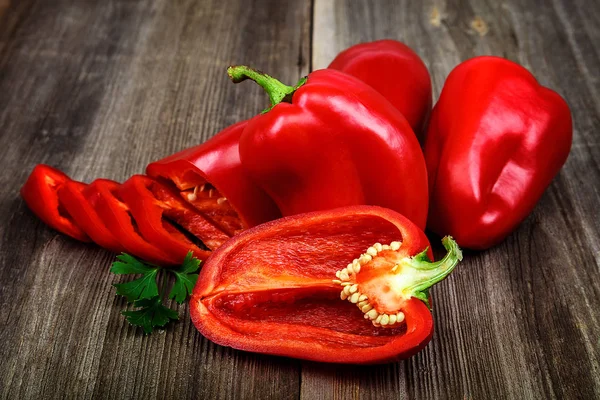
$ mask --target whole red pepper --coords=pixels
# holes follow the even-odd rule
[[[426,220],[428,199],[426,169],[420,146],[409,125],[401,113],[370,86],[353,77],[335,70],[314,71],[292,88],[267,75],[243,66],[228,68],[228,74],[235,83],[250,78],[261,85],[268,92],[272,105],[270,109],[250,120],[242,133],[239,148],[242,165],[252,179],[270,195],[285,216],[305,212],[359,204],[377,205],[393,209],[401,213],[423,228]]]
[[[339,70],[355,77],[370,85],[392,103],[405,117],[421,143],[424,139],[426,124],[430,114],[432,105],[432,92],[430,76],[426,66],[418,55],[411,49],[403,43],[393,40],[380,40],[372,42],[357,44],[341,52],[331,63],[328,68]]]
[[[437,263],[430,262],[431,252],[428,241],[423,232],[406,218],[391,210],[373,206],[355,206],[288,217],[258,226],[232,238],[214,252],[204,265],[191,297],[190,310],[193,323],[204,336],[219,344],[249,351],[327,362],[363,364],[387,362],[411,356],[426,346],[433,334],[433,322],[428,306],[428,289],[448,275],[463,256],[451,237],[442,240],[449,253]]]
[[[532,210],[546,188],[567,159],[572,139],[572,120],[568,105],[557,93],[540,85],[531,73],[517,64],[498,57],[476,57],[457,66],[447,78],[439,100],[433,111],[426,140],[425,153],[429,177],[430,207],[428,227],[439,234],[452,234],[461,246],[476,249],[485,249],[502,241]]]
[[[181,191],[182,196],[216,224],[231,236],[249,227],[280,217],[277,207],[264,191],[252,182],[240,164],[239,139],[247,123],[243,121],[225,129],[200,145],[184,150],[148,165],[145,171],[150,177],[168,179]]]

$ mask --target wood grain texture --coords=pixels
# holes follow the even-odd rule
[[[571,0],[484,1],[306,0],[293,2],[220,0],[84,1],[0,1],[0,188],[0,390],[1,398],[301,398],[305,399],[490,398],[600,398],[600,144],[597,133],[600,127],[600,9],[595,1]],[[268,101],[259,88],[249,84],[234,86],[227,81],[225,66],[243,61],[291,83],[310,69],[325,67],[339,51],[357,42],[396,37],[420,53],[430,70],[436,99],[450,70],[461,61],[479,54],[501,55],[525,65],[544,83],[564,95],[573,110],[575,136],[570,158],[532,214],[506,242],[486,252],[470,253],[452,276],[433,290],[436,333],[426,349],[408,361],[371,367],[335,366],[245,353],[211,344],[193,328],[184,306],[179,307],[181,322],[148,337],[126,324],[119,312],[126,306],[110,286],[121,280],[106,271],[114,256],[94,246],[73,241],[46,227],[27,210],[17,192],[35,164],[48,163],[85,182],[102,176],[120,180],[142,171],[148,162],[204,140],[222,128],[257,113]]]
[[[162,332],[145,338],[140,330],[127,326],[120,313],[126,304],[114,295],[112,284],[121,280],[107,271],[114,256],[91,245],[76,243],[45,226],[26,209],[17,192],[36,163],[47,163],[61,169],[73,177],[88,182],[99,176],[120,180],[144,170],[146,163],[204,140],[226,126],[262,111],[269,99],[251,84],[235,86],[227,80],[226,66],[236,63],[248,63],[293,83],[308,72],[309,49],[310,2],[302,1],[281,8],[278,1],[158,1],[142,2],[116,1],[26,1],[10,3],[0,16],[0,185],[0,322],[0,398],[255,398],[256,393],[273,398],[296,398],[300,386],[298,361],[256,356],[223,348],[206,341],[193,327],[184,306],[178,307],[182,321]]]
[[[600,289],[600,193],[600,150],[597,133],[600,119],[598,78],[600,31],[600,7],[592,1],[423,1],[321,1],[315,2],[313,40],[313,68],[325,68],[338,52],[356,43],[384,38],[394,38],[405,42],[422,56],[432,75],[434,99],[438,97],[446,77],[459,62],[474,56],[488,54],[506,57],[525,66],[545,85],[555,89],[565,97],[572,110],[575,130],[572,150],[568,161],[545,194],[531,216],[502,244],[483,253],[466,253],[466,260],[452,275],[433,290],[436,333],[430,345],[413,359],[358,376],[353,371],[325,380],[303,371],[302,386],[307,399],[318,389],[333,398],[347,398],[351,387],[356,397],[395,398],[539,398],[600,398],[600,392]]]

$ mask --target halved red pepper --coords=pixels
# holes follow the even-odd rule
[[[199,247],[198,238],[210,250],[217,248],[230,237],[218,229],[204,218],[200,213],[183,200],[177,192],[153,179],[143,175],[134,175],[121,185],[118,191],[120,198],[127,204],[129,211],[135,220],[138,228],[144,238],[153,245],[181,262],[189,251],[193,252],[195,257],[204,260],[210,255],[210,251]]]
[[[392,103],[405,117],[421,143],[424,139],[426,124],[431,112],[432,102],[432,92],[430,76],[426,66],[418,55],[411,49],[403,43],[388,39],[354,45],[338,54],[327,68],[339,70],[355,77],[370,85]]]
[[[140,235],[136,221],[133,216],[128,205],[123,202],[119,195],[120,184],[114,181],[105,179],[97,179],[90,184],[84,189],[83,194],[87,200],[95,209],[107,228],[117,237],[120,243],[129,253],[152,263],[163,265],[174,265],[181,263],[181,259],[166,253],[146,240]]]
[[[190,310],[193,323],[204,336],[219,344],[249,351],[327,362],[364,364],[386,362],[408,357],[416,353],[428,343],[433,333],[433,322],[428,306],[428,288],[448,275],[463,256],[451,237],[443,240],[449,254],[437,263],[430,262],[431,252],[427,238],[415,224],[392,210],[368,206],[355,206],[288,217],[258,226],[234,237],[214,252],[204,265],[191,299]]]
[[[90,239],[86,234],[76,223],[64,207],[61,206],[57,193],[63,185],[71,180],[67,175],[56,169],[44,164],[38,164],[34,169],[21,189],[20,194],[30,209],[45,223],[55,229],[78,240],[89,243]]]
[[[250,120],[242,133],[239,148],[242,165],[252,179],[272,197],[284,216],[344,206],[363,204],[384,206],[398,211],[424,229],[427,216],[427,177],[424,159],[419,144],[408,123],[399,111],[372,88],[354,77],[332,69],[315,71],[299,81],[294,87],[287,86],[267,75],[244,66],[228,68],[229,77],[236,83],[251,78],[265,89],[271,100],[271,108]]]
[[[106,226],[91,203],[84,197],[84,192],[88,185],[77,181],[73,181],[69,180],[62,185],[58,192],[59,203],[67,210],[75,223],[98,245],[116,253],[121,253],[126,251],[117,238]]]
[[[529,215],[545,190],[567,159],[572,142],[572,119],[568,105],[559,94],[540,85],[532,74],[516,63],[497,57],[476,57],[461,64],[452,71],[445,82],[440,98],[433,111],[425,146],[425,155],[428,167],[430,190],[430,210],[428,227],[438,234],[453,235],[461,246],[476,249],[484,249],[499,243],[524,219]]]
[[[163,178],[172,182],[181,191],[181,195],[220,228],[231,236],[249,227],[280,217],[277,207],[264,191],[252,182],[240,163],[239,138],[248,122],[244,121],[228,127],[200,145],[184,150],[148,165],[145,173],[154,178]]]

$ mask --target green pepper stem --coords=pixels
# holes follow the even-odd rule
[[[429,306],[428,297],[428,289],[435,284],[446,278],[462,259],[462,252],[454,239],[449,236],[442,238],[442,243],[447,251],[447,254],[440,260],[436,262],[431,262],[427,255],[427,249],[411,258],[403,260],[402,265],[404,273],[409,272],[405,270],[410,269],[411,282],[404,290],[405,293],[413,297],[419,298]]]
[[[291,97],[295,91],[307,81],[306,77],[302,78],[295,86],[289,86],[284,84],[278,80],[262,72],[246,66],[230,66],[227,70],[229,78],[235,83],[241,82],[247,79],[251,79],[262,87],[268,95],[271,103],[271,108],[284,101],[291,102]]]

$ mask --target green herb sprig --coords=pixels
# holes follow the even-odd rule
[[[179,320],[178,312],[162,304],[167,300],[166,295],[170,281],[173,275],[175,280],[168,294],[168,299],[173,299],[180,304],[184,302],[191,293],[198,278],[198,270],[201,262],[190,251],[186,256],[182,264],[176,268],[164,268],[148,263],[143,262],[132,256],[124,253],[117,256],[117,260],[112,265],[110,271],[115,274],[122,275],[140,275],[142,276],[129,282],[113,284],[117,294],[126,297],[128,303],[132,303],[136,309],[122,311],[128,322],[133,325],[142,327],[145,334],[150,334],[155,327],[163,327],[172,320]]]

